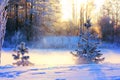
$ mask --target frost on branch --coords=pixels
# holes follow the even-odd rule
[[[28,54],[28,48],[26,47],[24,42],[21,42],[20,45],[18,45],[16,50],[14,50],[15,54],[12,55],[14,59],[15,60],[18,62],[13,63],[13,65],[22,66],[20,65],[25,66],[29,66],[34,64],[28,61],[29,57],[29,56],[25,54]]]
[[[91,24],[90,19],[88,19],[86,23],[83,25],[86,27],[86,31],[85,32],[80,34],[79,36],[78,49],[77,48],[76,53],[71,52],[74,56],[78,57],[78,63],[98,63],[102,62],[105,58],[102,57],[103,54],[100,53],[101,51],[97,49],[98,47],[99,42],[97,40],[97,35],[92,34],[90,30]]]

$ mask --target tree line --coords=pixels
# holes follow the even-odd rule
[[[120,4],[119,6],[120,2],[119,0],[106,0],[104,4],[101,9],[101,14],[103,15],[101,15],[99,20],[98,21],[99,26],[100,24],[102,35],[102,40],[105,41],[111,42],[114,43],[115,42],[120,43],[120,39],[119,41],[120,35]]]
[[[75,3],[73,3],[71,8],[73,11],[72,15],[72,20],[65,21],[61,21],[61,18],[62,16],[60,0],[9,0],[8,11],[8,18],[6,31],[5,42],[13,43],[17,43],[21,41],[31,41],[40,40],[41,37],[46,36],[50,36],[48,35],[55,36],[60,36],[58,35],[67,36],[78,36],[82,31],[82,33],[86,31],[84,27],[84,23],[88,18],[92,19],[93,26],[97,26],[98,29],[100,33],[99,34],[101,35],[101,39],[104,41],[115,42],[120,42],[119,38],[120,36],[120,12],[119,5],[120,1],[118,0],[105,0],[105,2],[102,6],[100,11],[96,14],[93,13],[96,7],[94,3],[95,0],[86,0],[88,1],[84,4],[81,4],[81,5],[78,10],[78,8]],[[96,34],[97,33],[95,29],[93,27],[92,31]]]
[[[56,30],[56,26],[59,26],[60,22],[60,9],[61,11],[60,7],[59,0],[9,0],[8,5],[8,17],[6,33],[5,40],[7,44],[7,42],[11,43],[15,43],[16,44],[20,42],[21,41],[32,41],[39,40],[42,36],[54,34],[58,33],[57,28]]]

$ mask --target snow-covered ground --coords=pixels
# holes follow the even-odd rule
[[[19,66],[12,66],[12,64],[14,61],[12,58],[11,54],[14,52],[10,51],[2,51],[2,63],[0,67],[0,80],[120,80],[120,73],[119,75],[120,69],[120,51],[119,49],[115,49],[111,50],[107,49],[102,50],[102,52],[106,58],[104,62],[101,64],[78,64],[80,65],[75,64],[76,60],[69,52],[71,51],[69,50],[64,50],[44,49],[40,50],[34,49],[29,52],[30,57],[30,61],[34,63],[36,65],[32,66],[25,67]]]
[[[120,65],[118,64],[103,64],[105,65],[101,64],[99,65],[93,64],[87,65],[89,64],[85,64],[83,65],[79,65],[63,66],[56,66],[48,67],[44,67],[41,65],[42,66],[20,67],[16,67],[8,65],[6,66],[1,66],[0,69],[0,80],[120,80],[120,73],[119,75],[120,69]]]

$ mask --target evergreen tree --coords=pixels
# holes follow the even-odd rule
[[[25,66],[34,65],[32,63],[28,61],[29,57],[30,56],[26,56],[25,53],[28,53],[28,48],[26,47],[24,42],[21,42],[20,45],[18,45],[17,49],[13,51],[17,54],[14,54],[12,55],[15,61],[16,60],[18,61],[15,63],[12,64],[14,65],[21,66],[19,65]]]
[[[89,18],[86,23],[83,25],[86,27],[86,31],[85,32],[80,34],[79,37],[80,41],[79,39],[78,45],[78,49],[76,51],[78,52],[75,54],[71,52],[74,56],[79,57],[79,60],[83,60],[78,62],[86,63],[98,63],[103,61],[105,59],[100,57],[103,55],[99,52],[101,51],[97,49],[99,43],[97,41],[96,43],[97,38],[98,37],[90,32],[91,23]]]

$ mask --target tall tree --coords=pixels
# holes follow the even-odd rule
[[[37,24],[42,27],[43,30],[47,30],[46,31],[45,33],[49,33],[56,32],[55,29],[56,27],[57,29],[57,25],[59,28],[59,25],[58,25],[60,22],[60,13],[61,9],[60,8],[60,4],[59,0],[36,0],[35,8],[36,14],[37,15],[35,19],[37,19],[36,22],[39,22]]]

